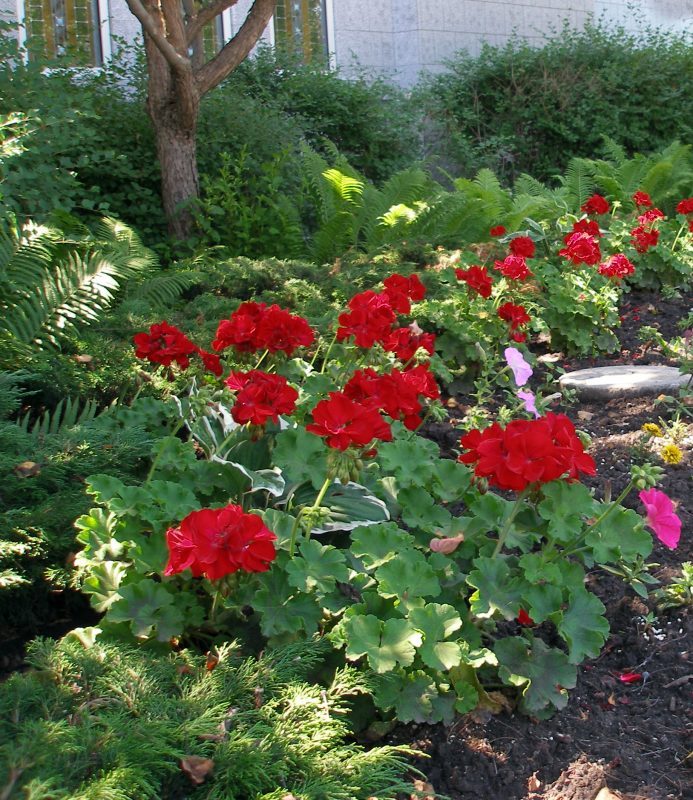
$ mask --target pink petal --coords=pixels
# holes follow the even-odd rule
[[[652,489],[639,492],[639,497],[646,510],[646,521],[660,541],[668,548],[675,549],[679,543],[682,523],[680,519],[675,512],[673,502],[666,494],[656,489]]]
[[[521,352],[514,347],[509,347],[504,350],[505,361],[513,372],[517,386],[521,386],[525,385],[533,373],[531,366],[525,360]]]
[[[643,677],[642,673],[629,672],[625,672],[618,676],[619,680],[623,683],[629,684],[636,683],[642,681]]]
[[[463,534],[455,537],[435,538],[431,539],[429,545],[430,549],[434,552],[445,554],[449,554],[455,551],[464,538]]]
[[[517,393],[518,398],[523,401],[524,407],[527,412],[534,414],[535,418],[538,418],[542,415],[537,411],[535,403],[535,396],[530,390],[519,390]]]

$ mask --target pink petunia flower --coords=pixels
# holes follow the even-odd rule
[[[525,359],[520,351],[513,347],[509,347],[504,350],[505,360],[512,371],[514,375],[515,381],[518,387],[524,386],[532,375],[533,371],[531,367]]]
[[[645,506],[647,513],[646,519],[648,524],[662,543],[669,548],[674,550],[677,546],[680,538],[682,522],[675,512],[671,499],[664,493],[656,489],[651,489],[639,492],[639,498]]]
[[[524,407],[527,412],[533,414],[537,419],[541,416],[536,408],[535,401],[535,397],[534,393],[528,390],[519,390],[517,393],[518,398],[523,401]]]

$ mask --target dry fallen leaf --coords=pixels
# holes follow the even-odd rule
[[[197,786],[201,785],[211,773],[214,767],[214,762],[210,759],[198,756],[188,756],[181,759],[180,764],[181,768],[188,776],[193,784]]]
[[[15,474],[20,478],[32,477],[40,474],[41,470],[40,466],[38,463],[31,461],[24,461],[14,467]]]
[[[435,790],[432,784],[416,778],[413,782],[415,792],[410,795],[411,800],[435,800]]]
[[[93,356],[86,354],[78,354],[73,357],[75,362],[82,364],[90,364],[93,360]]]
[[[599,791],[594,800],[622,800],[622,796],[620,794],[616,794],[609,790],[608,787],[604,787]]]
[[[577,412],[577,415],[580,420],[587,421],[591,420],[595,415],[591,412],[581,410]]]
[[[542,783],[537,776],[537,772],[534,772],[528,779],[527,784],[527,788],[529,792],[536,792],[540,790]]]

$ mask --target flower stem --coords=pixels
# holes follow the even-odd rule
[[[149,483],[152,478],[154,473],[162,454],[163,449],[161,449],[153,460],[148,473],[145,479],[144,484]],[[175,437],[178,432],[183,426],[185,424],[185,420],[181,419],[171,431],[170,436]]]
[[[592,531],[612,512],[614,508],[620,505],[630,492],[634,485],[634,481],[632,479],[614,502],[609,504],[608,506],[596,520],[593,524],[588,527],[588,531]]]
[[[528,493],[528,489],[524,489],[517,497],[509,515],[501,531],[500,531],[498,540],[492,556],[495,558],[501,551],[509,534],[513,521],[521,509],[524,500]]]
[[[254,370],[258,370],[269,353],[269,349],[266,349],[262,354],[259,359],[254,368]]]
[[[325,480],[312,506],[301,508],[295,518],[290,535],[289,552],[290,557],[293,557],[294,553],[298,530],[301,518],[305,513],[313,511],[320,507],[323,500],[327,492],[333,481],[333,478],[328,476]]]
[[[681,225],[678,231],[674,241],[671,248],[671,252],[674,252],[676,246],[680,237],[686,226],[685,225]]]

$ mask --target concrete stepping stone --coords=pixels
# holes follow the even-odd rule
[[[676,367],[652,365],[648,366],[617,365],[579,370],[564,374],[559,380],[561,388],[576,390],[581,399],[610,399],[620,397],[632,397],[675,393],[690,380],[690,376],[682,374]]]

